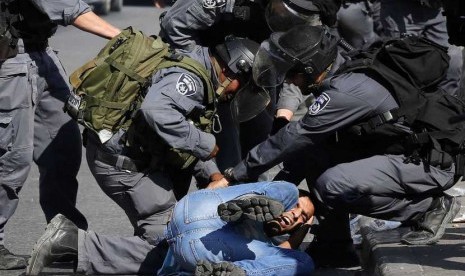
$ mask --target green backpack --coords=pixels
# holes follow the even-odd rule
[[[75,119],[87,129],[97,134],[103,144],[115,133],[120,129],[128,129],[132,122],[133,117],[140,106],[148,88],[151,83],[151,76],[156,70],[176,66],[186,69],[200,77],[208,91],[206,103],[207,109],[214,109],[214,92],[209,72],[207,72],[204,66],[189,57],[176,54],[169,50],[169,46],[156,36],[146,36],[140,31],[136,31],[132,27],[128,27],[106,44],[96,57],[79,68],[70,75],[70,82],[74,91],[65,106],[65,110]],[[208,132],[211,128],[211,121],[209,117],[213,116],[214,111],[209,110],[196,125],[201,129]]]

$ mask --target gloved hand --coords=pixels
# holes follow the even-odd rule
[[[289,123],[289,121],[286,117],[280,116],[275,118],[273,122],[272,127],[270,134],[273,135],[277,133],[278,131]]]
[[[335,24],[337,20],[337,16],[336,15],[341,6],[342,2],[342,0],[312,0],[313,4],[319,8],[320,12],[320,18],[323,24],[328,26],[331,27]]]

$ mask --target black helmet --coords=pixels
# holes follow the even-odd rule
[[[246,121],[254,117],[258,114],[263,111],[270,101],[269,94],[263,89],[256,86],[252,80],[252,67],[255,56],[260,46],[257,42],[249,39],[232,36],[227,36],[222,44],[217,45],[214,50],[215,53],[234,75],[233,79],[239,79],[240,84],[240,88],[234,95],[223,95],[223,89],[233,80],[229,78],[220,85],[216,92],[219,97],[220,101],[230,99],[229,96],[233,96],[232,100],[230,104],[233,118],[240,122]]]
[[[309,81],[315,81],[317,77],[333,63],[337,55],[338,38],[330,34],[326,27],[320,26],[298,25],[286,32],[271,33],[270,40],[263,42],[256,56],[253,66],[253,76],[256,84],[265,87],[274,87],[282,83],[288,71],[293,71],[305,73],[309,76]]]
[[[226,37],[224,43],[220,44],[215,47],[215,52],[234,74],[243,73],[249,73],[251,69],[255,55],[258,50],[260,45],[256,42],[250,39],[237,37],[231,35]]]
[[[270,29],[275,32],[282,31],[286,31],[296,25],[304,24],[315,25],[321,25],[320,16],[320,10],[311,0],[270,0],[266,8],[265,14],[265,18]]]

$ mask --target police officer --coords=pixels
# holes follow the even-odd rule
[[[380,31],[376,20],[379,19],[380,6],[378,1],[362,0],[344,0],[337,14],[337,25],[339,34],[349,43],[355,48],[360,49],[366,49],[374,42],[380,39],[377,31]]]
[[[272,34],[269,41],[262,44],[254,62],[254,80],[261,85],[276,85],[285,80],[286,73],[291,72],[287,79],[304,88],[309,84],[320,83],[319,95],[304,117],[297,122],[293,122],[251,150],[243,161],[224,172],[225,178],[208,185],[212,188],[248,181],[280,162],[291,159],[299,152],[306,152],[307,172],[307,183],[314,191],[316,201],[321,202],[316,207],[320,223],[315,242],[309,250],[317,265],[352,266],[358,262],[352,247],[347,212],[356,213],[379,218],[407,222],[425,214],[422,224],[428,231],[413,232],[406,235],[404,241],[411,244],[435,243],[442,235],[444,227],[458,210],[459,205],[454,198],[444,195],[442,191],[454,184],[454,165],[443,166],[433,166],[420,160],[411,163],[403,154],[380,154],[384,151],[378,140],[371,144],[363,142],[358,148],[355,143],[339,144],[340,136],[348,127],[398,108],[398,104],[381,80],[360,72],[346,72],[324,79],[337,56],[336,39],[320,27],[298,26],[285,33]],[[438,72],[446,73],[447,64],[438,65]],[[396,142],[388,139],[387,146]]]
[[[230,97],[234,94],[240,95],[250,88],[251,66],[259,44],[244,38],[228,37],[223,43],[212,48],[198,46],[191,51],[180,51],[169,58],[178,61],[188,57],[192,59],[191,64],[198,70],[190,70],[176,65],[156,71],[152,78],[152,83],[148,90],[140,108],[136,113],[131,126],[127,131],[122,129],[103,143],[97,135],[88,131],[87,136],[86,154],[88,165],[102,190],[124,210],[133,226],[135,237],[124,238],[118,237],[105,237],[93,232],[79,231],[79,244],[77,244],[77,232],[64,241],[55,233],[61,224],[69,225],[61,219],[50,225],[44,235],[48,239],[47,248],[65,243],[75,256],[77,251],[83,258],[79,260],[77,271],[89,274],[128,274],[149,273],[157,265],[149,263],[153,261],[159,263],[159,258],[153,260],[150,253],[164,237],[164,231],[176,201],[186,194],[193,174],[201,184],[216,180],[222,177],[213,159],[219,150],[214,137],[209,131],[210,128],[217,131],[221,128],[214,116],[215,98]],[[60,254],[50,259],[47,255],[49,251],[38,244],[32,253],[33,259],[28,268],[28,273],[36,275]],[[126,261],[129,253],[131,257],[131,264]]]
[[[178,48],[188,49],[198,44],[203,45],[214,45],[226,35],[231,34],[247,37],[258,42],[262,41],[269,36],[271,29],[281,30],[296,24],[319,24],[324,23],[330,25],[334,24],[337,11],[340,5],[338,1],[264,0],[191,0],[187,1],[177,1],[170,9],[161,21],[161,35],[171,44]],[[220,117],[223,122],[223,131],[217,135],[218,141],[223,149],[227,148],[229,150],[220,152],[217,161],[220,168],[224,169],[237,163],[248,150],[266,138],[272,129],[274,117],[277,111],[278,116],[284,116],[289,113],[276,110],[276,91],[269,89],[270,98],[263,96],[260,104],[256,103],[256,109],[261,110],[267,109],[254,118],[241,113],[242,118],[230,118],[230,103],[223,103],[219,105],[219,111]],[[279,99],[279,109],[293,108],[298,105],[304,99],[296,87],[287,88],[287,84]],[[237,130],[235,120],[241,122]]]
[[[410,0],[406,1],[398,0],[381,0],[381,10],[380,19],[383,26],[383,32],[385,36],[395,38],[404,35],[421,35],[437,43],[449,48],[450,64],[447,76],[441,85],[446,91],[452,95],[463,97],[459,88],[462,76],[462,68],[463,64],[462,51],[459,47],[449,44],[448,41],[449,36],[447,30],[446,18],[443,13],[442,0]]]
[[[4,246],[4,227],[16,208],[19,200],[18,195],[28,175],[33,160],[38,165],[40,174],[40,203],[48,223],[58,213],[65,214],[81,228],[87,229],[87,220],[75,207],[78,184],[76,177],[81,161],[81,144],[79,127],[62,110],[65,101],[70,94],[67,77],[58,57],[48,44],[48,40],[55,32],[58,25],[73,25],[85,31],[107,38],[117,35],[120,31],[95,15],[84,1],[7,0],[0,3],[0,35],[1,39],[0,84],[0,229],[0,269],[24,268],[26,264],[25,260],[9,252]]]

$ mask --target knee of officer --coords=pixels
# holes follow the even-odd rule
[[[152,216],[163,212],[173,207],[176,202],[175,196],[170,184],[166,183],[165,184],[161,183],[155,183],[146,179],[142,179],[133,187],[126,192],[132,202],[134,208],[140,218]]]
[[[351,174],[343,168],[345,167],[338,165],[327,170],[318,178],[315,184],[315,191],[320,200],[328,206],[335,207],[340,204],[347,201],[351,198],[356,197],[359,192],[353,187],[352,182],[348,177]]]

